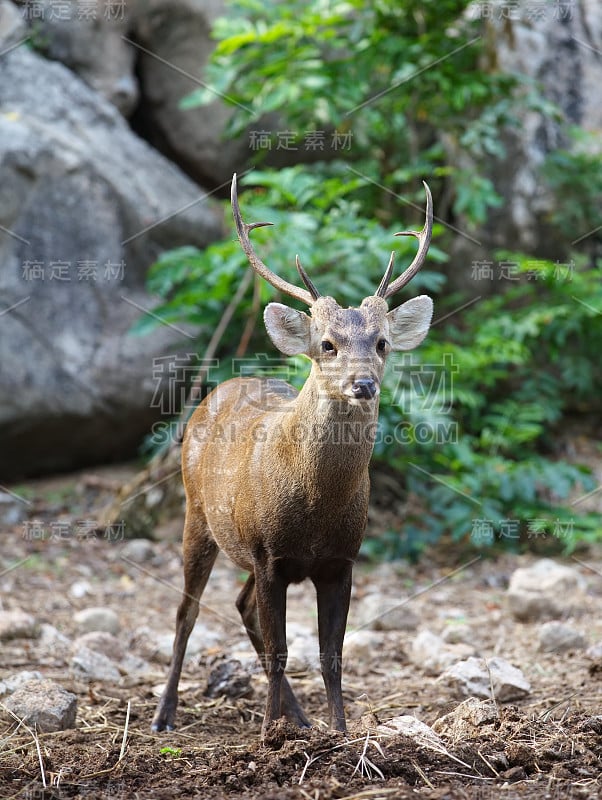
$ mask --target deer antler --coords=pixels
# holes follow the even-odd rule
[[[394,261],[394,252],[392,252],[386,271],[375,295],[387,299],[397,292],[411,280],[423,265],[430,243],[432,234],[433,212],[432,196],[428,185],[423,181],[427,198],[425,218],[425,223],[421,231],[404,231],[393,234],[397,236],[415,236],[419,241],[419,249],[414,259],[410,265],[402,274],[389,285]]]
[[[244,223],[241,216],[237,194],[237,176],[234,172],[231,189],[231,201],[234,219],[240,243],[254,271],[278,290],[310,306],[321,296],[302,266],[297,255],[296,264],[300,276],[308,291],[294,285],[275,274],[262,262],[255,252],[249,237],[249,232],[257,227],[269,226],[273,224],[269,222]]]

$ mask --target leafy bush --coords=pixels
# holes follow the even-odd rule
[[[237,104],[231,131],[238,134],[268,111],[285,109],[284,129],[352,131],[353,149],[326,153],[324,162],[278,170],[256,169],[241,184],[252,187],[242,198],[242,214],[247,221],[271,220],[277,227],[254,231],[253,239],[262,257],[276,273],[295,282],[294,262],[297,252],[322,294],[333,294],[341,304],[355,305],[378,285],[392,247],[398,250],[397,264],[410,259],[416,244],[391,237],[409,215],[402,198],[422,208],[418,177],[431,176],[452,199],[452,210],[479,222],[498,200],[490,184],[458,161],[451,164],[445,153],[455,150],[474,156],[500,156],[499,126],[512,117],[514,78],[482,72],[479,65],[480,42],[473,24],[465,18],[466,2],[380,0],[376,3],[295,0],[287,3],[246,1],[235,4],[239,11],[215,27],[219,40],[212,70],[213,85]],[[444,277],[431,267],[446,260],[440,243],[444,228],[436,223],[427,267],[412,281],[412,293],[437,294],[435,323],[425,343],[416,352],[392,357],[383,389],[375,462],[393,470],[408,499],[408,518],[403,530],[365,544],[367,554],[398,556],[418,553],[445,533],[486,546],[498,538],[513,547],[546,536],[570,550],[577,541],[600,538],[600,517],[563,504],[576,491],[590,492],[595,484],[586,470],[560,461],[554,443],[566,419],[574,412],[601,413],[602,288],[598,269],[581,264],[557,265],[510,253],[499,254],[517,278],[504,293],[467,305],[465,297],[442,295]],[[164,255],[149,273],[149,288],[163,298],[162,304],[137,325],[140,333],[159,320],[197,325],[201,352],[248,269],[233,229],[227,239],[201,252],[187,247]],[[241,299],[219,348],[220,366],[212,374],[218,381],[232,374],[232,355],[271,354],[253,362],[260,372],[274,364],[273,350],[261,322],[261,312],[275,290],[258,280],[253,296]],[[301,384],[306,373],[303,359],[288,360],[290,381]],[[187,104],[207,101],[211,93],[188,97]],[[455,143],[449,151],[440,145],[443,137]]]

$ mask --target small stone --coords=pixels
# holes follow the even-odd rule
[[[472,639],[474,638],[474,634],[470,626],[464,623],[453,623],[446,627],[442,633],[441,637],[446,644],[458,644],[462,643],[466,644],[470,644]]]
[[[507,600],[510,611],[517,620],[526,621],[552,619],[564,616],[572,610],[578,607],[584,598],[584,582],[580,574],[573,568],[559,564],[550,559],[541,559],[532,566],[515,570],[511,577],[507,593]]]
[[[428,675],[438,675],[447,667],[461,659],[474,655],[474,647],[462,643],[456,644],[448,644],[440,637],[427,630],[423,630],[417,634],[412,643],[410,654],[410,660]]]
[[[359,667],[370,665],[375,658],[382,652],[383,645],[386,640],[385,634],[364,629],[354,631],[346,635],[344,642],[343,653],[343,660],[344,664],[349,663],[355,670]]]
[[[102,631],[113,634],[117,634],[120,629],[120,621],[118,615],[111,608],[105,607],[90,607],[77,612],[74,616],[74,620],[80,632],[84,633],[92,631]]]
[[[316,638],[312,635],[296,636],[288,646],[287,669],[288,672],[304,672],[311,670],[319,669],[320,665],[319,654],[319,647]]]
[[[18,638],[24,638],[29,639],[37,637],[39,633],[39,627],[37,622],[33,616],[26,612],[18,609],[8,610],[0,611],[0,641],[5,641]]]
[[[89,648],[95,652],[103,654],[108,658],[114,661],[121,661],[127,653],[127,649],[120,639],[112,634],[102,631],[95,630],[82,635],[73,641],[73,648],[74,652],[83,647]]]
[[[588,659],[595,660],[602,660],[602,642],[599,642],[587,648],[585,655]]]
[[[185,663],[198,657],[223,641],[223,637],[217,630],[206,627],[201,623],[197,622],[189,638],[186,650]],[[174,631],[157,634],[146,629],[140,629],[138,633],[142,636],[144,631],[146,640],[143,647],[145,657],[167,663],[171,660],[174,640]]]
[[[580,650],[585,648],[587,644],[585,636],[579,631],[566,624],[559,621],[554,620],[544,623],[539,629],[539,650],[545,652],[565,652],[571,650]]]
[[[228,697],[233,699],[245,697],[250,697],[253,693],[253,688],[251,684],[251,675],[244,669],[239,661],[235,660],[227,660],[221,662],[213,668],[209,675],[204,693],[205,696],[212,698],[223,696]]]
[[[15,495],[10,494],[6,492],[0,491],[0,525],[5,526],[17,525],[19,523],[24,521],[27,517],[27,502]]]
[[[492,692],[496,700],[500,702],[505,702],[521,698],[530,692],[530,685],[522,672],[504,659],[497,657],[489,659],[470,657],[451,666],[442,674],[440,680],[464,695],[490,699]]]
[[[34,725],[42,732],[52,732],[75,727],[77,707],[77,697],[52,680],[30,680],[16,690],[4,703],[7,708],[20,719],[30,725]]]
[[[6,678],[0,682],[0,696],[13,693],[17,689],[29,681],[34,680],[42,680],[43,678],[42,674],[37,671],[22,671]]]
[[[420,621],[416,613],[410,608],[408,600],[383,596],[379,594],[373,593],[365,596],[359,602],[357,608],[358,627],[378,631],[415,631]]]
[[[85,596],[92,593],[92,587],[89,581],[83,580],[79,580],[74,582],[71,586],[69,590],[71,596],[77,599],[80,599]]]
[[[71,648],[71,640],[61,632],[53,625],[46,623],[40,624],[39,643],[41,646],[54,648],[54,650]]]
[[[401,734],[410,738],[423,748],[432,749],[436,750],[440,752],[445,750],[445,746],[439,736],[430,727],[413,716],[407,715],[400,715],[377,726],[377,732],[385,735],[392,736]]]
[[[495,723],[498,717],[496,706],[491,700],[480,700],[474,697],[469,697],[461,703],[451,712],[437,719],[432,726],[433,731],[455,744],[469,738],[474,738],[479,734],[479,730],[482,726]]]
[[[75,677],[87,681],[95,680],[99,681],[118,682],[121,677],[121,673],[116,663],[105,655],[84,646],[79,646],[72,656],[71,663],[71,669]]]
[[[151,560],[155,554],[155,548],[153,544],[150,540],[142,538],[136,538],[125,542],[121,550],[121,556],[136,563],[143,563]]]

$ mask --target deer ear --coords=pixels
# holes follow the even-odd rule
[[[295,355],[308,352],[310,344],[310,317],[302,311],[292,309],[285,305],[278,303],[271,303],[266,306],[264,313],[264,320],[267,331],[274,345],[285,355]]]
[[[427,296],[421,295],[406,302],[387,313],[387,318],[389,325],[389,333],[393,350],[410,350],[419,345],[427,335],[430,326],[433,310],[433,301]]]

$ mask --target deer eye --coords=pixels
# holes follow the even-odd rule
[[[321,344],[322,350],[324,352],[329,352],[327,353],[335,352],[335,348],[333,344],[328,340],[323,340]]]
[[[387,347],[387,340],[385,339],[379,339],[377,343],[377,350],[380,352],[385,352]]]

